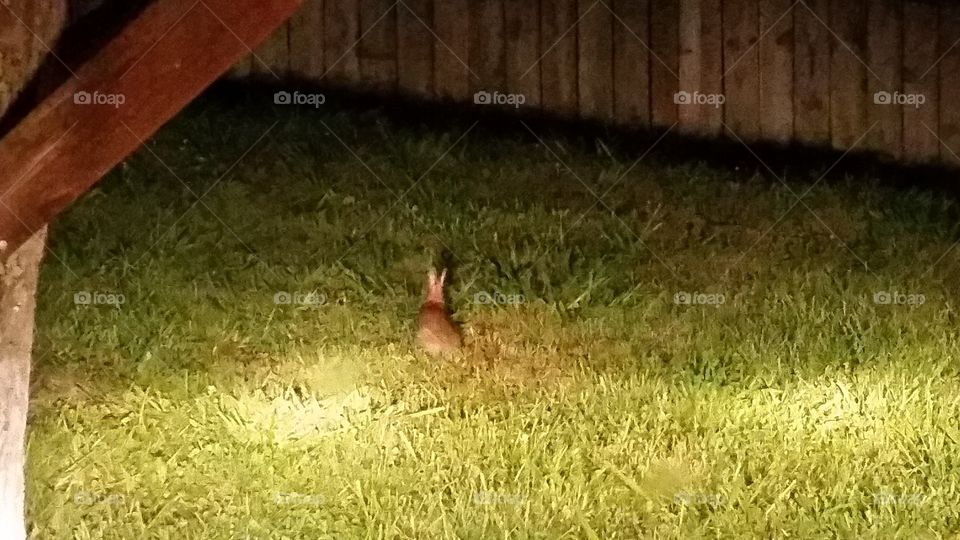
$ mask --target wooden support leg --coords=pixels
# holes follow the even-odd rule
[[[27,413],[30,363],[34,329],[35,297],[39,265],[43,255],[46,236],[46,226],[14,251],[3,266],[0,278],[0,539],[20,540],[26,537],[24,518],[25,479],[24,474],[25,452],[25,434]]]

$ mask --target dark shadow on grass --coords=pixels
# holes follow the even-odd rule
[[[407,95],[384,97],[372,90],[297,80],[279,83],[275,79],[253,78],[244,81],[226,80],[216,83],[202,98],[244,108],[255,102],[262,107],[265,97],[280,89],[323,92],[338,109],[359,114],[374,112],[399,124],[435,131],[451,131],[464,130],[478,119],[483,119],[473,132],[477,136],[511,139],[534,139],[520,121],[525,123],[542,138],[559,139],[585,152],[596,152],[598,139],[617,154],[635,159],[647,151],[664,133],[665,129],[646,129],[620,126],[596,121],[562,117],[534,111],[456,103],[448,100],[430,101]],[[661,165],[683,165],[695,160],[745,180],[758,177],[777,185],[782,181],[795,190],[810,183],[829,171],[821,182],[826,185],[837,183],[849,176],[873,179],[879,185],[900,189],[909,188],[931,189],[956,198],[960,193],[960,185],[956,181],[957,170],[941,163],[906,163],[861,148],[855,148],[847,154],[836,149],[795,143],[786,145],[768,142],[747,142],[746,146],[726,131],[721,138],[708,138],[679,133],[675,130],[667,134],[646,158]]]

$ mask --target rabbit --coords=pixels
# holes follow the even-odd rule
[[[425,299],[419,311],[417,319],[417,337],[419,345],[430,355],[446,355],[458,350],[462,344],[461,332],[450,318],[445,308],[444,295],[444,283],[446,275],[446,269],[442,270],[438,279],[435,269],[431,268],[428,273],[428,279]]]

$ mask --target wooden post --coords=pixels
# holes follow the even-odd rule
[[[28,404],[29,380],[34,329],[35,295],[39,266],[44,250],[46,231],[44,226],[8,258],[2,269],[2,285],[0,289],[0,536],[6,540],[19,540],[25,538],[24,518],[25,474],[25,434]]]
[[[44,227],[20,247],[0,242],[0,254],[11,255],[0,267],[0,539],[21,540],[26,537],[25,520],[25,440],[32,344],[33,340],[36,282],[46,234]],[[68,16],[65,3],[58,0],[14,0],[0,5],[0,115],[6,112],[11,103],[23,90],[40,65],[46,52],[45,44],[55,45]]]
[[[0,287],[0,523],[0,538],[18,540],[23,538],[24,444],[36,280],[45,234],[45,225],[91,186],[244,54],[259,43],[298,6],[298,0],[206,0],[202,3],[191,0],[157,0],[69,79],[23,120],[0,142],[0,261],[4,264]],[[17,34],[19,22],[0,17],[0,29],[7,39],[0,41],[0,59],[18,58],[17,49],[31,47],[30,42],[11,41],[8,36]],[[37,66],[21,63],[14,70],[0,64],[0,86],[14,90]],[[24,4],[36,10],[27,20],[41,18],[51,5]],[[45,41],[52,41],[55,36],[47,35]],[[6,3],[0,13],[8,13]],[[59,28],[55,17],[51,26]]]

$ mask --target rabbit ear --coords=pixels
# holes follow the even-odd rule
[[[434,268],[430,268],[428,272],[428,283],[431,288],[432,288],[437,281],[437,277],[436,272]]]
[[[444,268],[441,272],[439,280],[439,285],[442,287],[444,283],[447,272],[446,268]]]

